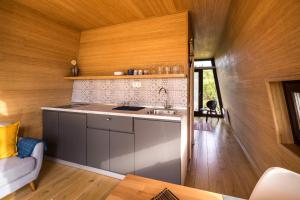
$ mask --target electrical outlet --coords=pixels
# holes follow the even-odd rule
[[[132,86],[134,88],[141,88],[142,85],[140,81],[133,81]]]

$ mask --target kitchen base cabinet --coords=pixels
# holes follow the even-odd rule
[[[61,143],[62,149],[62,159],[71,162],[77,163],[82,165],[86,165],[86,115],[84,114],[70,113],[64,112],[60,112],[59,115],[59,142]]]
[[[135,174],[141,176],[179,184],[181,184],[181,163],[180,148],[181,124],[176,122],[162,121],[139,119],[135,119],[134,123],[135,127]]]
[[[59,138],[59,126],[58,128],[59,121],[58,123],[59,117],[59,113],[55,111],[43,111],[43,139],[47,146],[46,156],[47,155],[52,157],[61,158],[61,156],[60,152],[63,152],[59,149],[61,148]]]
[[[110,171],[125,175],[129,173],[133,173],[134,171],[134,134],[125,133],[117,132],[110,131]]]
[[[109,170],[109,131],[105,130],[92,129],[88,128],[87,131],[87,164],[88,166],[97,168],[105,170]]]
[[[181,121],[168,121],[153,119],[146,119],[129,117],[92,114],[85,114],[72,112],[52,111],[43,111],[43,119],[44,139],[48,147],[47,155],[71,162],[113,172],[124,175],[129,174],[133,174],[178,184],[181,184]]]

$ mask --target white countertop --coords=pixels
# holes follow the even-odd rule
[[[139,118],[156,119],[166,120],[173,121],[181,121],[182,117],[186,114],[186,110],[180,109],[173,109],[177,111],[175,115],[160,115],[148,114],[148,113],[152,108],[147,108],[137,111],[129,111],[115,110],[111,110],[115,107],[119,106],[121,105],[115,105],[95,104],[86,104],[88,105],[83,105],[76,107],[70,108],[52,107],[43,107],[40,109],[45,110],[59,111],[68,112],[82,113],[91,114],[112,115],[117,116],[123,116]]]

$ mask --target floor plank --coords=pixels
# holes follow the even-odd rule
[[[112,185],[115,186],[119,181],[112,182],[111,178],[107,177],[103,178],[104,177],[98,177],[93,184],[89,184],[89,185],[82,194],[83,195],[80,195],[78,199],[81,200],[97,200],[104,199],[108,196],[110,192],[113,188],[111,187]]]
[[[105,199],[111,190],[118,184],[119,180],[109,177],[104,176],[94,173],[72,167],[67,166],[49,161],[45,161],[43,165],[39,179],[38,187],[36,191],[33,193],[27,185],[16,192],[3,199],[6,200],[43,200],[56,199],[54,200],[70,199],[74,200],[78,199]]]
[[[243,153],[241,148],[235,139],[230,130],[224,123],[222,120],[213,119],[209,119],[207,123],[204,118],[195,118],[195,125],[193,153],[190,165],[190,171],[188,172],[185,185],[201,189],[243,198],[249,198],[250,195],[258,179],[248,160]]]

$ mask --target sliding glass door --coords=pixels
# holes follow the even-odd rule
[[[220,92],[218,82],[217,75],[213,60],[201,60],[199,61],[195,61],[194,66],[195,66],[194,79],[194,112],[195,116],[204,116],[208,115],[214,117],[222,117],[222,104]]]

